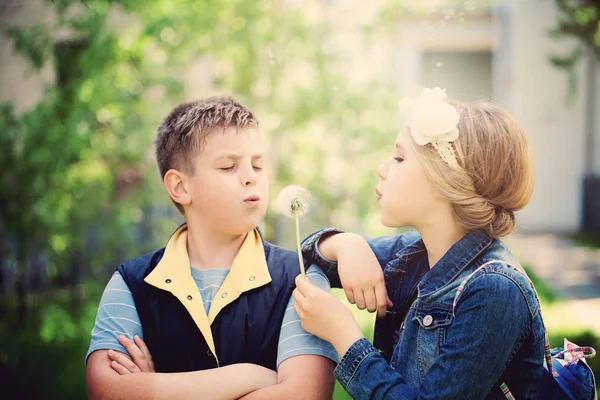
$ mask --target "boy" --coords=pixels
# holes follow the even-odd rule
[[[304,331],[294,310],[291,296],[299,270],[296,253],[263,241],[256,227],[266,212],[269,185],[263,169],[263,148],[257,120],[251,112],[232,98],[210,98],[177,106],[159,126],[156,142],[156,155],[164,186],[186,221],[172,236],[164,249],[139,257],[120,266],[107,286],[100,304],[87,360],[87,385],[90,398],[221,398],[225,399],[240,398],[331,398],[333,390],[333,368],[338,356],[330,345]],[[310,270],[313,281],[328,289],[329,283],[315,270]]]

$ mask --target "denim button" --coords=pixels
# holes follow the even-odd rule
[[[423,325],[426,326],[430,326],[433,322],[433,317],[430,315],[426,315],[423,320]]]

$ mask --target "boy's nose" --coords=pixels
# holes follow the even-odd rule
[[[254,186],[257,182],[257,175],[255,171],[253,170],[247,174],[247,175],[243,177],[243,182],[244,186]]]

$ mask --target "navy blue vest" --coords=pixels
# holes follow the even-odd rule
[[[296,253],[263,241],[266,260],[272,281],[266,285],[244,293],[238,299],[221,310],[211,326],[216,351],[220,366],[224,366],[237,363],[253,363],[276,371],[276,363],[279,334],[286,307],[295,285],[294,279],[300,272]],[[217,363],[199,329],[185,308],[174,295],[144,282],[144,278],[154,269],[163,256],[164,249],[141,256],[122,265],[118,269],[132,293],[142,326],[145,341],[151,353],[157,372],[182,372],[208,369],[217,367]]]

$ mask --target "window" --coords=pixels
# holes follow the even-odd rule
[[[492,87],[492,53],[488,51],[458,52],[447,51],[426,51],[423,55],[423,73],[422,82],[425,87],[434,87],[438,86],[446,89],[450,97],[460,100],[469,101],[493,98]]]

